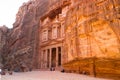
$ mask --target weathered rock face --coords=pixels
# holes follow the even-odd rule
[[[36,19],[35,15],[36,16],[35,6],[36,6],[34,2],[35,1],[31,1],[29,2],[25,4],[24,3],[22,7],[20,7],[20,8],[17,15],[16,14],[17,18],[16,16],[16,21],[13,26],[14,27],[10,34],[9,34],[10,36],[9,41],[7,45],[8,47],[8,51],[6,53],[8,54],[8,58],[5,58],[9,60],[6,60],[10,62],[6,62],[6,65],[10,65],[10,67],[15,68],[13,69],[18,68],[19,68],[24,65],[25,67],[26,65],[27,69],[31,67],[32,67],[33,63],[32,65],[33,61],[33,55],[35,52],[35,47],[34,43],[35,45],[36,35],[35,37],[37,30],[37,21],[34,19]]]
[[[7,38],[7,34],[9,31],[7,27],[5,26],[0,26],[0,69],[3,65],[2,66],[3,58],[2,56],[3,54],[3,49],[6,43]]]
[[[91,0],[91,4],[90,2],[89,4],[90,0],[71,0],[73,4],[72,4],[74,7],[70,9],[67,15],[66,23],[65,27],[66,27],[65,31],[66,31],[65,43],[64,47],[65,47],[64,53],[62,57],[63,61],[66,62],[72,60],[73,60],[77,57],[91,57],[95,56],[100,57],[111,57],[116,58],[120,57],[118,56],[120,52],[120,35],[120,23],[119,0],[101,0],[103,1],[95,0]],[[40,63],[38,59],[40,58],[38,52],[40,50],[38,46],[40,42],[39,41],[38,36],[40,35],[39,33],[40,19],[41,15],[43,18],[44,16],[47,12],[49,12],[54,8],[55,10],[56,5],[54,4],[60,3],[58,2],[62,0],[32,0],[27,3],[24,3],[20,8],[16,16],[16,21],[13,26],[13,28],[8,34],[7,32],[7,37],[5,41],[6,42],[3,47],[3,63],[5,67],[10,67],[14,70],[15,69],[19,69],[22,67],[26,67],[26,70],[29,70],[31,68],[38,68],[38,64]],[[58,10],[53,11],[52,16],[49,17],[51,17],[55,16],[54,13]],[[79,3],[78,5],[76,4]]]
[[[116,79],[114,80],[120,79],[120,67],[117,66],[120,66],[120,1],[118,0],[91,0],[91,2],[88,0],[80,0],[80,3],[79,3],[70,9],[67,15],[66,23],[65,28],[65,35],[66,33],[64,44],[64,56],[63,60],[66,64],[63,65],[66,71],[81,73],[86,72],[86,74],[90,74],[98,77],[105,76],[103,77],[111,78]]]
[[[94,0],[90,3],[86,2],[89,0],[81,0],[78,6],[77,4],[76,7],[71,8],[71,9],[68,13],[68,15],[66,23],[66,29],[65,46],[65,50],[66,56],[68,59],[67,61],[73,60],[73,59],[81,57],[85,58],[86,57],[98,57],[115,58],[120,58],[120,27],[119,10],[120,8],[119,1],[110,0],[98,1]]]
[[[57,0],[54,3],[48,0],[32,0],[27,3],[24,3],[23,6],[21,6],[16,16],[16,21],[13,25],[13,27],[12,31],[8,34],[9,36],[7,43],[5,46],[6,50],[4,52],[4,66],[7,67],[11,67],[13,69],[20,69],[20,67],[24,65],[26,67],[26,71],[27,70],[31,68],[37,68],[38,55],[37,52],[39,48],[35,45],[38,45],[38,38],[37,40],[38,33],[39,21],[40,17],[44,15],[48,10],[52,3],[53,5]]]

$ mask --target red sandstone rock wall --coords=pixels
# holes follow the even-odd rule
[[[4,51],[3,50],[7,41],[7,34],[9,31],[9,29],[5,26],[0,26],[0,68],[3,67],[3,63],[2,65],[3,59],[3,53]]]
[[[40,17],[44,15],[47,11],[49,8],[50,4],[53,4],[48,0],[33,0],[26,3],[25,3],[20,7],[18,12],[16,16],[16,20],[14,24],[13,23],[13,28],[9,34],[8,35],[8,40],[6,46],[5,44],[4,55],[4,66],[6,67],[8,66],[12,68],[12,69],[19,68],[23,65],[26,67],[26,70],[30,69],[31,67],[33,68],[37,68],[37,62],[38,64],[37,60],[39,57],[38,53],[37,55],[39,48],[37,47],[38,43],[38,33],[39,21]]]

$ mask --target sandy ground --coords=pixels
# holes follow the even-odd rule
[[[13,75],[11,75],[7,74],[2,76],[1,80],[108,80],[106,79],[96,78],[88,76],[78,74],[70,73],[63,73],[56,71],[33,71],[31,72],[23,72],[25,73],[21,72],[17,73],[13,73]]]

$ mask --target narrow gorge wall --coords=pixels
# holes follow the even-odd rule
[[[9,29],[5,26],[0,26],[0,68],[4,67],[3,66],[3,61],[4,63],[3,58],[3,54],[4,50],[3,50],[7,41],[7,34],[9,31]]]

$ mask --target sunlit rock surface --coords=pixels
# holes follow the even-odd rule
[[[89,3],[83,3],[82,0],[81,1],[79,4],[72,8],[71,9],[68,13],[65,30],[66,30],[65,45],[65,52],[68,53],[68,61],[73,59],[77,57],[94,57],[94,56],[98,57],[115,58],[120,58],[120,28],[119,11],[116,10],[120,7],[119,6],[118,1],[109,0],[95,1],[94,0]]]
[[[102,75],[103,76],[108,76],[107,77],[111,75],[113,78],[113,76],[117,76],[120,74],[120,70],[118,66],[114,66],[116,65],[120,65],[120,22],[120,10],[119,12],[120,6],[120,1],[118,0],[92,0],[91,2],[87,2],[90,0],[81,0],[80,3],[79,3],[70,9],[67,15],[66,23],[65,28],[65,33],[66,35],[64,44],[65,50],[64,49],[65,55],[64,53],[65,68],[69,71],[71,71],[81,73],[82,71],[86,71],[89,74],[95,73],[98,76]],[[106,75],[104,75],[102,74],[106,74]],[[117,72],[115,71],[118,70]]]

